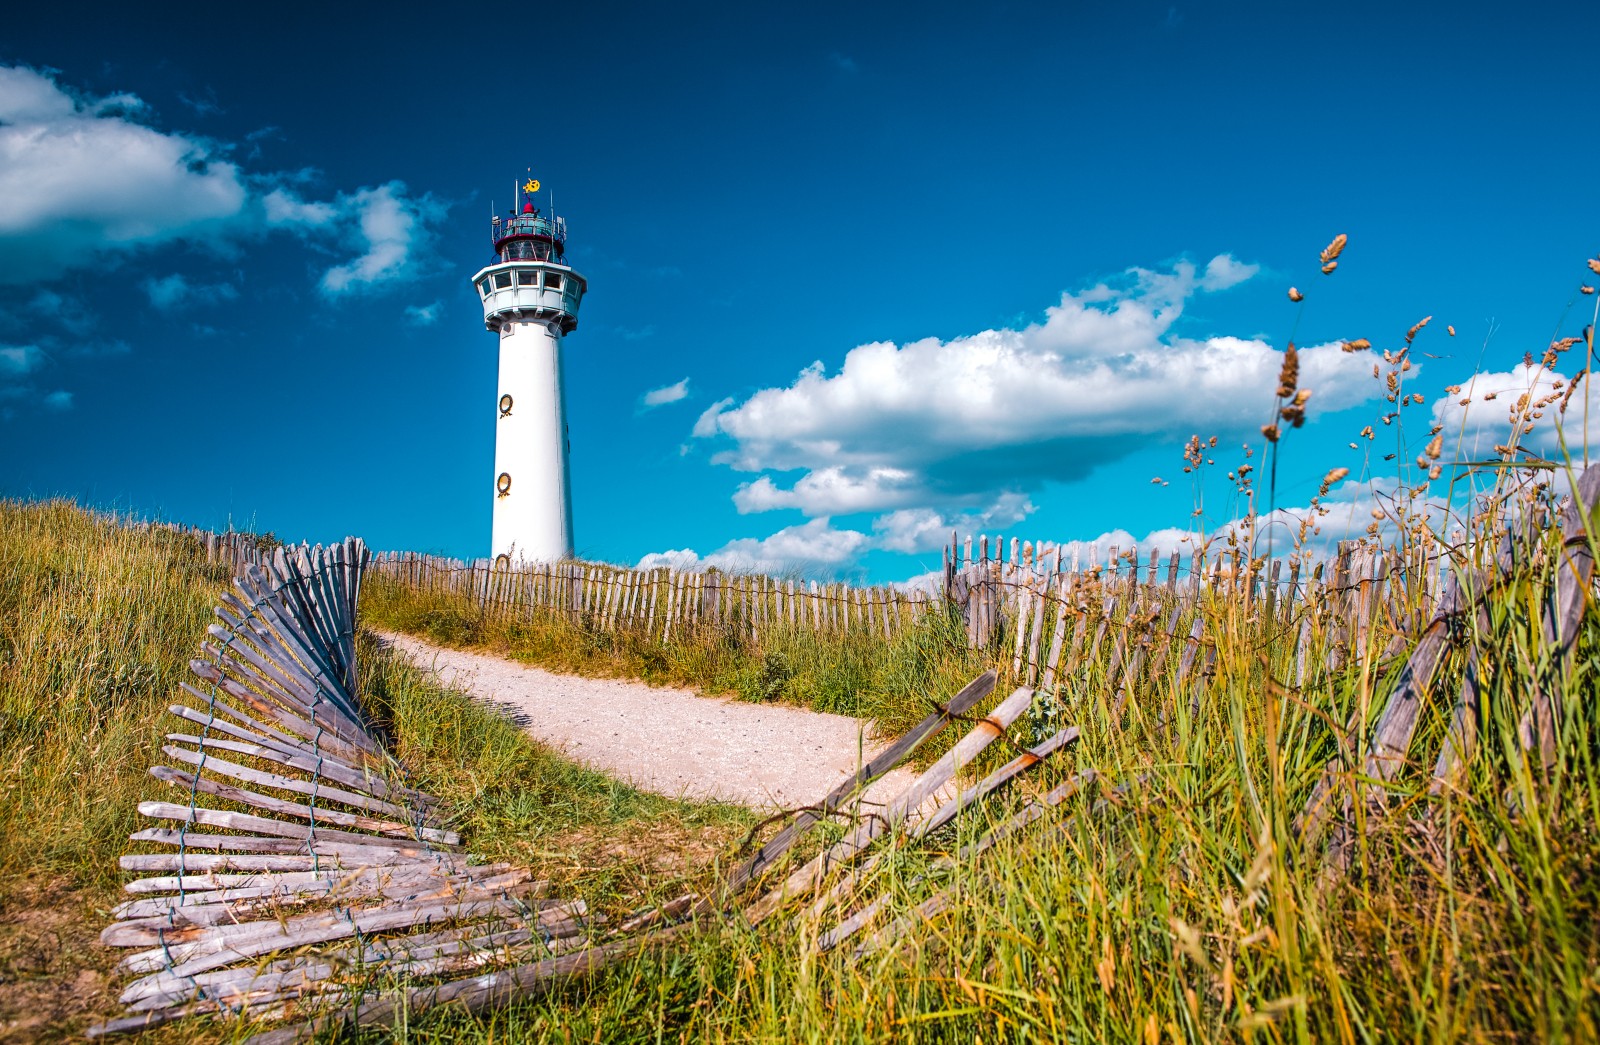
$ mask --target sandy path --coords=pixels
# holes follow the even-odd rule
[[[530,735],[575,759],[652,792],[675,797],[717,798],[761,809],[788,808],[817,802],[878,748],[865,720],[789,707],[706,697],[690,691],[618,680],[563,675],[485,655],[439,647],[403,634],[380,633],[381,637],[418,666],[435,674],[445,685],[458,688],[510,714]],[[910,783],[914,775],[904,768],[891,772],[869,790],[867,802],[887,800]]]

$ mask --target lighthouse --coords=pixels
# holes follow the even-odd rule
[[[498,383],[494,404],[496,431],[494,459],[491,552],[498,565],[553,561],[572,557],[573,543],[567,427],[564,400],[561,351],[564,336],[576,328],[579,308],[587,283],[565,260],[566,222],[553,214],[546,215],[533,203],[540,182],[530,179],[518,190],[511,215],[491,217],[495,260],[472,278],[483,307],[485,327],[498,335]]]

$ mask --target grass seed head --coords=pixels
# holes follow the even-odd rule
[[[1359,338],[1342,344],[1342,351],[1349,353],[1370,350],[1372,346],[1370,340],[1363,338]]]
[[[1288,289],[1288,296],[1291,301],[1297,303],[1303,301],[1304,296],[1295,286]]]
[[[1408,330],[1405,339],[1408,347],[1416,335],[1434,318],[1430,315],[1425,317]]]
[[[1340,233],[1320,252],[1319,259],[1323,263],[1325,272],[1330,271],[1327,267],[1339,257],[1347,243],[1347,234]]]
[[[1298,377],[1298,351],[1291,341],[1286,348],[1284,359],[1280,372],[1277,394],[1278,398],[1290,398],[1295,394]]]

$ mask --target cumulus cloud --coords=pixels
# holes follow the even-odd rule
[[[1269,417],[1283,353],[1258,337],[1188,336],[1175,327],[1194,296],[1225,291],[1257,275],[1258,266],[1221,254],[1200,267],[1184,260],[1164,270],[1132,269],[1113,280],[1063,295],[1038,323],[950,339],[858,345],[835,371],[818,361],[803,369],[792,384],[719,400],[702,412],[693,428],[694,438],[714,448],[713,461],[757,476],[739,485],[732,500],[742,515],[791,509],[811,518],[765,539],[732,542],[717,552],[752,562],[780,562],[775,550],[802,536],[811,548],[807,560],[835,573],[871,550],[921,554],[941,548],[952,534],[1013,527],[1035,511],[1031,494],[1050,482],[1071,482],[1156,440],[1180,440],[1191,434],[1252,434]],[[1368,361],[1334,343],[1300,349],[1300,386],[1313,389],[1312,413],[1356,406],[1376,394]],[[1080,554],[1135,540],[1119,532],[1079,546]],[[856,528],[833,528],[829,519],[871,516]]]
[[[1580,378],[1579,387],[1574,391],[1567,376],[1536,365],[1520,365],[1507,372],[1480,372],[1459,384],[1459,392],[1435,400],[1432,406],[1433,420],[1463,460],[1483,460],[1495,456],[1495,446],[1510,444],[1514,424],[1526,428],[1517,444],[1546,457],[1560,457],[1563,437],[1570,452],[1581,453],[1587,441],[1591,447],[1600,446],[1600,389],[1589,378]],[[1563,412],[1562,399],[1572,392]],[[1586,415],[1590,433],[1584,431]]]
[[[873,520],[873,547],[888,551],[907,553],[925,552],[943,547],[954,532],[963,534],[995,528],[1008,528],[1019,523],[1034,511],[1035,507],[1025,495],[1013,493],[1001,495],[992,505],[977,510],[949,513],[926,507],[894,511]]]
[[[855,563],[871,543],[871,538],[859,531],[833,528],[827,518],[818,518],[799,525],[784,528],[764,539],[744,538],[729,542],[704,558],[687,549],[645,555],[637,566],[642,569],[669,566],[678,569],[701,569],[714,567],[729,572],[747,572],[782,575],[787,573],[830,574]]]
[[[685,378],[672,384],[647,391],[641,398],[641,408],[649,409],[683,400],[689,395],[689,378]]]
[[[23,283],[51,277],[90,258],[217,232],[244,209],[249,194],[239,168],[219,155],[215,146],[198,138],[156,131],[129,118],[138,110],[127,98],[92,101],[71,96],[45,74],[23,67],[0,67],[0,282]]]
[[[1222,335],[1196,339],[1173,331],[1193,295],[1223,291],[1251,277],[1257,268],[1222,254],[1200,269],[1184,261],[1165,271],[1132,269],[1117,280],[1063,295],[1042,321],[1020,329],[989,330],[949,340],[859,345],[834,373],[818,360],[786,387],[762,389],[740,402],[724,398],[700,415],[693,434],[721,446],[713,460],[745,472],[801,471],[788,487],[767,474],[745,484],[734,497],[745,513],[791,507],[813,516],[931,506],[984,507],[1005,494],[1028,492],[1049,481],[1072,481],[1158,438],[1182,438],[1192,433],[1252,433],[1268,416],[1283,354],[1263,340]],[[1301,386],[1314,389],[1313,412],[1356,405],[1371,395],[1370,363],[1331,344],[1301,349]]]
[[[56,390],[44,396],[41,402],[46,409],[56,411],[63,411],[71,408],[73,403],[73,393],[65,390]]]
[[[799,573],[814,576],[834,576],[855,566],[862,556],[873,550],[913,553],[941,548],[953,531],[968,532],[974,529],[1012,526],[1034,510],[1034,506],[1021,495],[1007,497],[985,511],[946,514],[927,508],[893,512],[873,520],[870,533],[848,528],[836,528],[827,517],[814,518],[803,524],[787,527],[768,537],[736,539],[703,557],[688,548],[648,554],[639,561],[639,568],[670,567],[683,571],[715,567],[730,571],[775,574]]]
[[[148,108],[136,97],[124,93],[96,99],[61,85],[50,73],[20,66],[0,66],[0,285],[50,281],[66,271],[177,243],[223,251],[275,229],[345,241],[357,256],[326,271],[321,284],[326,294],[408,277],[443,207],[429,197],[410,198],[398,182],[357,190],[327,202],[303,200],[294,187],[306,180],[304,172],[248,173],[228,157],[233,146],[201,136],[157,129],[142,122]]]

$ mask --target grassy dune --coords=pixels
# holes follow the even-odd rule
[[[859,884],[860,900],[890,893],[889,917],[860,936],[879,945],[866,955],[812,953],[811,941],[839,917],[781,916],[755,930],[733,921],[511,1009],[475,1016],[441,1011],[416,1018],[394,1037],[415,1042],[1163,1041],[1584,1041],[1600,1039],[1600,791],[1595,777],[1600,620],[1591,612],[1562,695],[1567,708],[1554,763],[1543,768],[1523,755],[1515,723],[1535,677],[1549,679],[1534,617],[1552,567],[1531,563],[1492,599],[1487,629],[1464,622],[1485,683],[1478,754],[1457,784],[1430,798],[1426,781],[1466,657],[1453,652],[1423,716],[1416,750],[1427,755],[1389,790],[1390,815],[1368,819],[1343,876],[1295,838],[1294,820],[1350,720],[1373,721],[1399,666],[1375,655],[1297,691],[1290,643],[1234,601],[1207,606],[1217,657],[1204,688],[1173,686],[1170,666],[1113,721],[1092,675],[1057,694],[1064,720],[1082,725],[1084,739],[1024,791],[1091,767],[1101,779],[1039,828],[953,870],[936,862],[1020,800],[1009,795],[919,847],[902,847]],[[11,1020],[24,985],[74,984],[81,970],[102,976],[110,961],[77,939],[37,973],[11,922],[42,895],[96,931],[119,878],[114,868],[154,751],[160,711],[196,643],[219,582],[186,543],[158,534],[121,534],[60,505],[6,506],[0,523],[0,592],[5,779],[0,1002]],[[683,887],[707,864],[727,857],[748,821],[735,811],[651,799],[559,761],[472,704],[438,690],[364,646],[365,686],[412,774],[455,804],[472,851],[537,865],[608,910]],[[460,606],[425,605],[375,584],[364,620],[450,642],[504,649],[547,664],[739,691],[780,653],[789,665],[781,698],[903,722],[979,667],[937,621],[897,649],[803,649],[795,635],[764,644],[654,650],[601,636],[499,633]],[[947,886],[956,890],[944,914],[895,925],[910,905]],[[228,1038],[230,1028],[201,1025],[169,1031],[161,1040]],[[102,982],[85,1007],[109,1012],[112,994]]]

